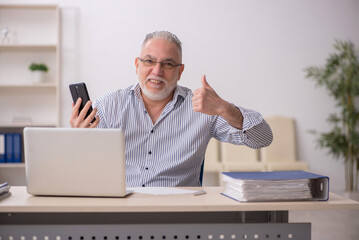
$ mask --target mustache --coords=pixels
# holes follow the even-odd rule
[[[146,82],[147,82],[152,79],[152,80],[156,80],[161,81],[165,83],[167,83],[167,80],[164,78],[159,76],[151,75],[146,78]]]

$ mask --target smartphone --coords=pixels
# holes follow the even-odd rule
[[[77,98],[82,98],[82,101],[79,110],[80,113],[82,109],[83,109],[85,105],[90,99],[87,89],[86,84],[82,82],[78,83],[76,83],[69,85],[70,90],[73,100],[74,104],[76,104],[76,101],[79,99]],[[85,117],[86,118],[89,116],[93,109],[91,105]],[[91,123],[95,121],[95,117],[91,122]]]

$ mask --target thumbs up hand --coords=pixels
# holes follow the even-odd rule
[[[220,98],[214,90],[208,83],[206,80],[206,76],[204,74],[201,80],[202,84],[202,88],[196,89],[193,93],[192,102],[193,110],[196,112],[200,112],[209,115],[220,115],[224,111],[224,107],[227,102]]]
[[[206,80],[205,74],[202,78],[202,87],[194,91],[193,94],[192,101],[193,111],[203,113],[209,115],[219,115],[223,117],[229,124],[238,129],[243,129],[243,120],[244,118],[241,112],[238,108],[219,97],[212,87],[208,83]]]

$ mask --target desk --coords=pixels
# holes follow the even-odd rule
[[[170,239],[291,239],[310,239],[311,223],[288,223],[288,213],[293,210],[330,210],[351,209],[359,210],[359,203],[331,193],[329,201],[323,202],[312,201],[294,202],[279,202],[239,203],[220,194],[224,189],[220,187],[204,187],[208,194],[197,196],[191,194],[158,196],[135,193],[125,198],[52,197],[41,197],[29,195],[24,187],[11,187],[12,196],[0,201],[0,234],[1,240],[99,240]],[[188,188],[187,189],[198,190],[203,188]]]

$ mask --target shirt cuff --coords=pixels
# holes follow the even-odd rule
[[[238,133],[242,135],[246,131],[250,129],[255,126],[259,125],[263,120],[262,116],[257,112],[252,110],[246,109],[241,107],[235,106],[236,107],[240,110],[243,116],[243,125],[242,129],[238,129],[230,125],[229,133],[232,134]]]

